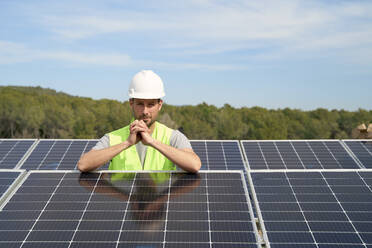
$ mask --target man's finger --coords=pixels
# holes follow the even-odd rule
[[[135,126],[131,127],[130,128],[130,133],[135,133],[136,131],[135,130]]]
[[[138,126],[140,126],[147,130],[148,133],[149,131],[149,129],[146,123],[142,120],[140,122],[139,120]]]
[[[148,127],[147,126],[143,120],[137,120],[133,122],[132,121],[131,127],[135,126],[139,126],[146,127],[144,126]]]
[[[134,127],[135,126],[136,126],[138,121],[136,120],[134,121],[130,124],[130,128]]]
[[[133,132],[146,132],[148,131],[144,128],[139,126],[135,126],[134,128],[133,126]]]
[[[143,126],[141,127],[146,126],[145,122],[142,120],[140,120],[137,124],[139,126]]]

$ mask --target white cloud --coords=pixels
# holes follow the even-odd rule
[[[44,60],[56,62],[71,63],[74,65],[92,65],[103,66],[126,67],[156,67],[179,70],[180,69],[190,69],[213,70],[221,71],[219,70],[244,69],[244,67],[225,64],[216,65],[189,63],[171,63],[158,61],[142,60],[133,60],[130,56],[125,54],[91,53],[86,53],[67,51],[53,51],[32,49],[22,44],[0,40],[0,64],[12,64]]]
[[[223,54],[228,52],[241,50],[250,51],[246,56],[251,59],[261,59],[290,58],[323,56],[328,52],[336,57],[343,55],[346,49],[357,49],[361,44],[372,53],[372,4],[368,1],[347,1],[331,2],[318,0],[314,1],[298,0],[265,0],[255,1],[237,0],[233,1],[213,0],[171,1],[138,1],[134,4],[130,1],[109,0],[104,2],[92,0],[88,6],[85,2],[67,0],[63,4],[56,2],[47,6],[39,3],[32,6],[27,6],[33,23],[37,25],[42,25],[55,40],[81,43],[108,37],[116,41],[130,37],[137,37],[139,44],[131,44],[140,49],[159,49],[163,52],[172,55],[204,55]]]
[[[101,34],[109,33],[122,32],[128,32],[132,30],[135,26],[135,24],[129,21],[124,21],[110,20],[109,18],[105,18],[94,16],[46,16],[42,18],[44,23],[49,29],[60,37],[72,40],[82,39]]]
[[[0,41],[0,64],[11,64],[15,63],[31,61],[33,60],[30,55],[28,49],[26,49],[23,45],[11,42],[4,41]]]
[[[127,66],[133,64],[133,62],[130,56],[123,54],[100,54],[82,53],[67,51],[52,51],[33,49],[29,48],[22,44],[12,42],[4,41],[0,41],[0,64],[12,64],[17,63],[28,62],[38,60],[46,60],[61,61],[79,64],[104,65],[102,66]]]
[[[245,43],[249,49],[252,43],[263,43],[274,44],[280,48],[295,47],[301,47],[306,48],[303,43],[312,44],[324,39],[325,33],[328,37],[330,42],[325,42],[318,48],[331,48],[335,45],[339,45],[354,34],[365,33],[372,29],[371,21],[361,19],[371,17],[372,9],[372,4],[368,2],[342,2],[335,4],[325,3],[321,1],[298,1],[288,0],[276,1],[272,0],[260,1],[215,1],[199,0],[185,3],[179,3],[167,4],[162,1],[150,2],[149,7],[138,10],[104,8],[91,13],[76,11],[70,14],[62,14],[60,10],[56,13],[48,9],[43,13],[39,13],[42,17],[41,22],[52,32],[56,34],[61,38],[70,40],[79,39],[87,39],[91,37],[107,34],[119,34],[127,33],[141,36],[145,33],[152,33],[155,38],[172,36],[175,43],[186,44],[186,49],[191,49],[187,44],[194,44],[195,49],[208,43],[211,49],[215,48],[217,53],[225,50],[225,46],[233,50],[236,43],[238,50]],[[353,45],[358,39],[352,39],[343,46]]]

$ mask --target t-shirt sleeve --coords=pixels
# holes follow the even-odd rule
[[[178,130],[174,130],[171,135],[170,144],[171,146],[179,149],[183,149],[188,148],[192,149],[191,143],[190,142],[186,136]]]
[[[174,130],[172,133],[170,141],[170,145],[178,149],[183,149],[188,148],[192,149],[191,143],[190,142],[186,136],[181,132],[177,130]],[[185,171],[179,167],[176,164],[177,168],[177,171]]]
[[[99,150],[107,148],[110,146],[109,137],[109,136],[110,135],[106,134],[100,139],[99,140],[92,149],[93,150]]]

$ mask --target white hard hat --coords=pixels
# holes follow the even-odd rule
[[[150,70],[142,70],[135,75],[132,80],[128,91],[129,98],[148,99],[159,99],[165,96],[164,88],[163,83],[160,77],[152,71]]]

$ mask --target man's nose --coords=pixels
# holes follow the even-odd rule
[[[149,107],[145,105],[143,109],[143,113],[146,114],[150,113],[149,112]]]

